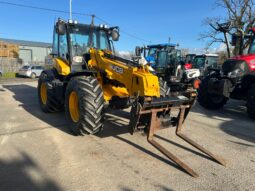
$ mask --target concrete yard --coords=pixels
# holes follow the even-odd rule
[[[255,190],[255,122],[246,115],[244,102],[230,101],[225,108],[219,111],[209,111],[202,108],[197,104],[192,110],[184,127],[187,128],[186,134],[213,152],[226,159],[228,167],[223,167],[191,146],[175,136],[173,128],[160,130],[157,140],[195,170],[201,176],[197,178],[191,177],[174,164],[148,143],[144,135],[139,133],[132,136],[128,132],[127,128],[129,113],[125,111],[107,111],[104,129],[100,134],[94,136],[76,137],[69,132],[64,113],[46,114],[40,110],[37,100],[37,81],[16,80],[0,84],[0,191],[15,190],[55,190],[76,190],[85,191],[109,190],[138,191],[161,190],[165,191],[176,190],[231,190]]]

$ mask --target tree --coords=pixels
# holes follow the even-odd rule
[[[242,31],[246,34],[248,34],[250,29],[254,26],[255,22],[255,7],[254,0],[216,0],[215,5],[222,8],[226,10],[226,17],[207,18],[203,21],[205,25],[210,26],[209,30],[201,34],[200,35],[200,39],[208,39],[207,46],[208,48],[215,43],[222,43],[226,44],[228,51],[228,56],[230,56],[230,52],[228,39],[230,35],[234,33],[238,33]],[[233,54],[237,55],[240,49],[246,49],[249,43],[247,40],[242,47],[240,45],[243,43],[239,40],[233,52]],[[219,23],[229,24],[228,30],[224,32],[221,27]]]

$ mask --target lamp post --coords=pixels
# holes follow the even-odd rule
[[[72,20],[72,0],[70,0],[70,20]]]

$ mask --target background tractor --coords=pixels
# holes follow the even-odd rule
[[[193,87],[197,88],[199,83],[198,77],[200,76],[200,69],[193,69],[189,67],[191,65],[188,63],[186,64],[182,59],[182,51],[176,48],[179,45],[168,43],[165,44],[149,45],[146,47],[141,48],[136,46],[136,55],[138,56],[143,53],[143,55],[155,71],[155,74],[161,79],[167,82],[170,88],[171,92],[179,92],[186,91],[188,88]]]
[[[255,32],[255,28],[253,28],[250,35],[248,35],[250,43],[250,46],[247,55],[242,55],[242,48],[240,48],[240,55],[227,59],[222,66],[222,70],[216,69],[209,70],[209,74],[203,80],[198,91],[198,102],[204,107],[210,109],[218,109],[224,106],[229,98],[241,100],[245,100],[247,103],[247,111],[251,118],[255,119],[255,38],[254,36]],[[235,47],[235,42],[240,41],[244,44],[245,37],[243,32],[242,35],[233,35],[232,43]]]

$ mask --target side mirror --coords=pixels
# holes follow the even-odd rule
[[[111,32],[111,37],[113,41],[118,41],[120,36],[119,31],[115,29],[114,28]]]
[[[135,51],[135,55],[137,56],[141,56],[142,51],[141,48],[142,47],[136,46]]]
[[[232,37],[231,44],[232,46],[236,46],[240,38],[237,34],[233,34]]]
[[[65,23],[62,21],[58,21],[56,26],[56,30],[57,34],[62,35],[64,35],[66,32]]]

